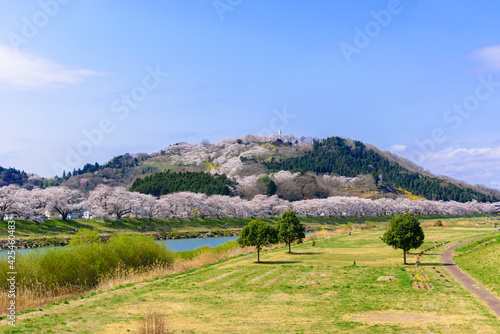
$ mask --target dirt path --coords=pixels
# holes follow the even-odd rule
[[[484,287],[467,274],[462,271],[455,263],[453,260],[453,251],[458,247],[464,244],[480,238],[477,238],[459,243],[448,248],[441,255],[444,268],[462,284],[466,288],[471,292],[477,295],[481,300],[485,301],[492,310],[500,317],[500,299],[495,296]]]

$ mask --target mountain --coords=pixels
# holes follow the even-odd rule
[[[131,187],[136,179],[162,172],[163,176],[137,181],[141,184],[142,192],[158,193],[158,182],[163,182],[164,193],[168,193],[168,189],[186,189],[177,185],[185,183],[185,172],[206,172],[213,175],[222,174],[233,181],[230,188],[231,194],[250,199],[257,194],[276,194],[280,197],[291,201],[303,199],[323,198],[334,195],[369,198],[392,197],[404,197],[417,199],[466,201],[495,202],[500,200],[500,192],[483,186],[474,186],[446,177],[433,175],[414,163],[389,152],[382,151],[371,145],[345,138],[333,137],[322,140],[304,137],[298,138],[290,135],[258,136],[251,135],[244,137],[225,140],[211,144],[205,141],[198,144],[178,143],[152,154],[126,154],[115,157],[104,165],[88,164],[83,168],[63,175],[64,185],[88,191],[100,184]],[[213,187],[200,187],[196,180],[189,184],[189,189],[204,192],[221,193]],[[156,182],[156,191],[146,189],[153,189],[151,182]]]

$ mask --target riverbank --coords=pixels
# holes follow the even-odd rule
[[[238,237],[240,230],[226,230],[222,231],[211,231],[189,232],[173,232],[160,234],[156,233],[148,234],[126,234],[129,235],[134,235],[151,236],[156,240],[171,240],[194,239],[222,238],[233,237]],[[69,244],[71,237],[52,237],[48,238],[46,237],[25,239],[21,238],[16,240],[17,249],[29,249],[45,247],[65,246]],[[0,251],[8,250],[8,240],[0,240]],[[107,242],[112,235],[100,235],[103,242]],[[306,233],[314,233],[320,230],[317,229],[306,228]]]
[[[78,219],[65,221],[59,220],[47,220],[42,224],[28,220],[16,220],[16,242],[18,249],[26,249],[42,247],[67,245],[71,237],[79,229],[86,228],[97,231],[105,242],[112,235],[126,234],[131,235],[149,235],[159,240],[238,236],[241,229],[253,219],[251,218],[230,219],[226,218],[196,218],[183,220],[177,219],[143,219],[125,218],[120,221],[105,221],[101,219]],[[315,232],[323,229],[331,231],[339,228],[358,229],[369,229],[377,227],[382,227],[389,222],[392,216],[379,216],[377,217],[300,217],[301,222],[306,226],[306,232]],[[484,215],[461,217],[433,216],[428,215],[418,217],[422,222],[431,226],[438,220],[442,220],[445,226],[452,227],[494,227],[495,223],[498,224],[498,218]],[[5,250],[8,244],[7,224],[0,224],[0,250]],[[262,219],[273,225],[278,221],[279,217]]]
[[[152,236],[156,240],[192,239],[199,238],[236,237],[239,235],[239,230],[226,230],[224,231],[217,231],[213,233],[209,231],[191,232],[174,232],[159,234],[160,233],[142,234],[127,234],[130,235]],[[66,236],[62,237],[49,237],[31,238],[27,239],[23,238],[16,239],[16,243],[17,249],[27,249],[43,247],[64,246],[68,245],[71,238],[71,236]],[[7,250],[8,244],[8,240],[0,240],[0,250]],[[103,242],[107,242],[112,235],[100,235]]]

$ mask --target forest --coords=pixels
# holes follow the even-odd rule
[[[157,197],[171,193],[187,191],[195,193],[203,193],[207,195],[230,195],[229,187],[234,187],[237,183],[223,175],[218,175],[212,176],[211,174],[203,172],[186,172],[172,173],[168,171],[136,179],[130,189],[132,191],[153,195]]]

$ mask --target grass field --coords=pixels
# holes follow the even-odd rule
[[[392,249],[380,241],[383,230],[372,230],[338,235],[325,239],[318,239],[314,248],[311,243],[293,246],[291,254],[286,253],[286,246],[261,252],[261,264],[255,263],[256,253],[249,259],[244,255],[183,273],[96,293],[19,316],[16,330],[12,330],[3,319],[0,326],[0,332],[9,333],[128,333],[134,331],[144,314],[152,310],[164,314],[175,333],[312,333],[335,332],[366,333],[500,333],[500,320],[477,298],[459,285],[442,267],[439,253],[449,245],[434,249],[431,254],[423,255],[421,269],[436,290],[425,291],[415,290],[412,286],[412,280],[402,264],[402,251]],[[427,228],[424,248],[447,241],[451,244],[481,236],[498,234],[490,229]],[[376,281],[379,276],[395,276],[396,281]],[[412,264],[416,255],[410,255],[407,260]]]
[[[498,297],[500,297],[500,232],[495,233],[490,239],[496,239],[496,241],[485,245],[468,253],[456,256],[454,260],[460,268],[470,274],[476,280],[487,288]]]

